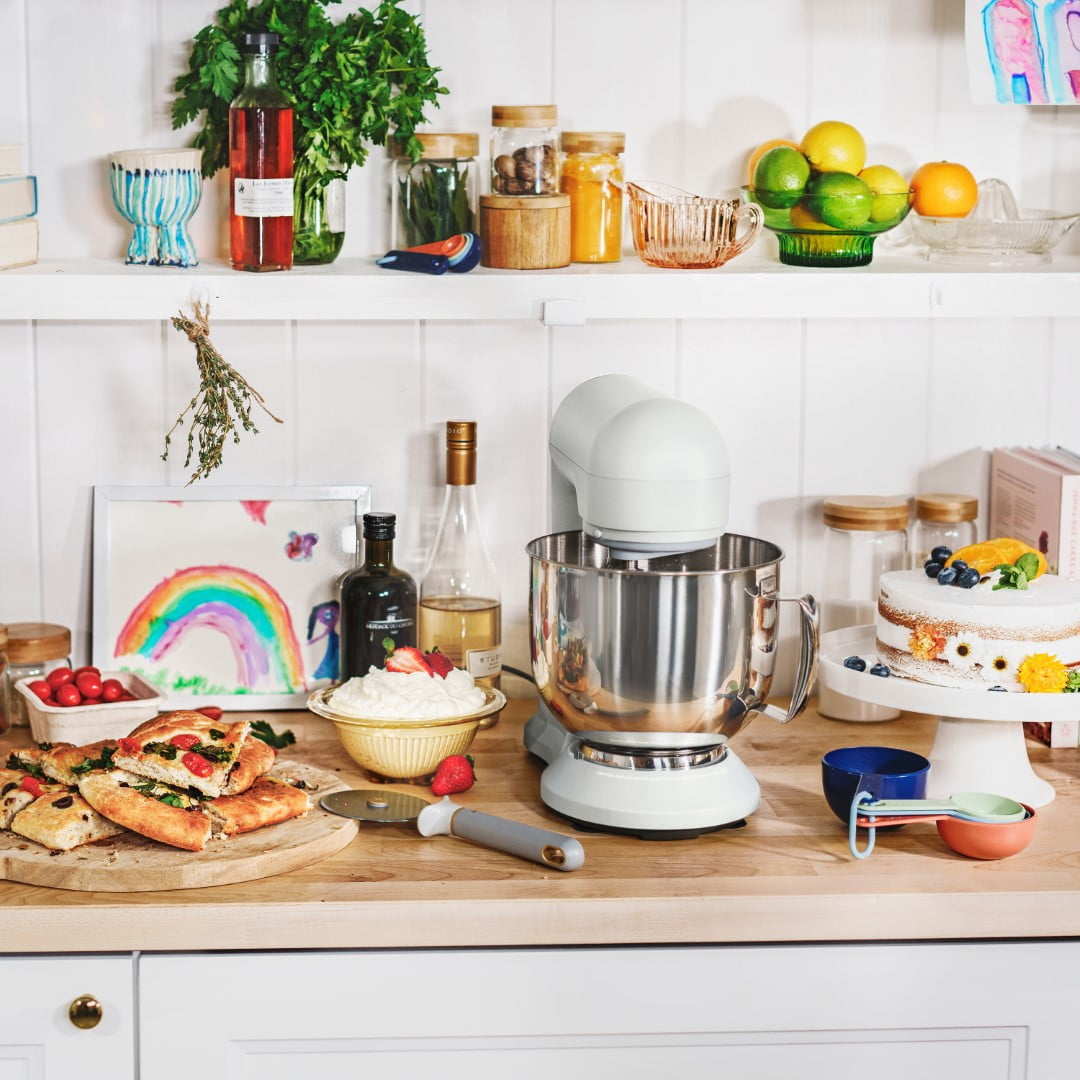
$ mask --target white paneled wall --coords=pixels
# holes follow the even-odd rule
[[[703,405],[728,434],[734,471],[731,529],[778,541],[787,552],[783,591],[814,591],[819,579],[819,500],[827,494],[906,493],[944,487],[984,493],[986,447],[1049,440],[1080,444],[1075,320],[864,321],[854,309],[849,320],[643,321],[551,329],[536,323],[219,323],[213,339],[287,423],[260,422],[260,434],[228,449],[214,484],[374,483],[376,507],[399,512],[402,564],[418,572],[441,501],[441,425],[452,416],[479,420],[481,502],[503,582],[508,661],[525,667],[527,566],[522,546],[547,524],[546,430],[553,409],[572,386],[591,375],[622,370]],[[715,194],[740,184],[748,150],[767,137],[797,137],[817,119],[846,118],[866,132],[872,158],[906,169],[945,156],[1012,183],[1024,205],[1073,209],[1080,200],[1080,109],[973,107],[966,92],[962,0],[781,0],[768,5],[714,0],[414,0],[450,94],[430,117],[433,128],[487,132],[490,104],[556,101],[566,128],[625,128],[627,174]],[[0,570],[0,622],[42,618],[74,626],[78,661],[89,658],[91,490],[94,484],[183,484],[182,443],[162,462],[162,437],[193,392],[193,351],[162,314],[162,323],[0,323],[0,455],[5,463]],[[203,0],[0,0],[0,142],[24,142],[40,184],[43,258],[122,257],[129,232],[108,204],[103,157],[114,148],[183,143],[191,134],[169,128],[170,83],[184,67],[189,39],[221,5]],[[369,256],[384,251],[389,239],[386,153],[379,147],[349,181],[346,256]],[[224,251],[223,176],[208,183],[192,231],[200,255],[219,258]],[[1065,249],[1080,252],[1080,234]]]

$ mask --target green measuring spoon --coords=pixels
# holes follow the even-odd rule
[[[858,814],[870,817],[888,816],[935,815],[945,814],[965,820],[981,822],[1002,823],[1023,820],[1028,813],[1020,803],[1006,797],[984,792],[965,792],[943,799],[891,799],[859,803],[857,809]]]

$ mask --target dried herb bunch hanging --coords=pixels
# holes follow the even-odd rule
[[[222,463],[224,445],[230,434],[234,443],[240,443],[240,429],[257,434],[258,430],[251,417],[253,405],[257,405],[275,422],[284,423],[268,409],[261,394],[222,357],[210,340],[209,305],[204,308],[195,300],[193,319],[181,313],[171,319],[174,328],[185,334],[195,347],[200,382],[198,390],[165,437],[165,446],[162,459],[167,460],[172,436],[190,414],[184,467],[189,466],[195,453],[197,440],[198,466],[188,481],[188,485],[205,478]]]

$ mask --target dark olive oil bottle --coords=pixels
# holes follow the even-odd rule
[[[417,645],[417,589],[412,576],[393,565],[393,544],[395,536],[396,515],[391,513],[368,513],[363,515],[364,563],[345,575],[341,582],[341,680],[366,675],[371,666],[383,667],[387,652],[383,640],[391,638],[395,647]]]

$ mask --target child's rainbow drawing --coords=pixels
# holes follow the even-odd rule
[[[216,631],[228,639],[236,664],[237,690],[264,693],[296,693],[306,688],[302,655],[287,606],[278,592],[259,575],[233,565],[207,565],[182,568],[156,584],[131,611],[117,638],[114,649],[115,657],[138,655],[159,662],[190,632],[197,629]]]
[[[967,47],[973,97],[977,103],[992,103],[1045,105],[1080,104],[1080,0],[967,0]]]

